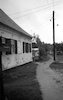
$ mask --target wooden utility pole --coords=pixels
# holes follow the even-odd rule
[[[54,17],[55,14],[53,10],[53,58],[55,62],[55,15]]]

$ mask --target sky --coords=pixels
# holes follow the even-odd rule
[[[63,42],[63,0],[0,0],[0,8],[8,15],[22,28],[27,32],[32,35],[35,33],[36,34],[38,34],[42,42],[49,43],[53,43],[53,18],[52,20],[53,14],[52,16],[53,12],[54,9],[55,14],[55,42]]]

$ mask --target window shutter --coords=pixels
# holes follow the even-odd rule
[[[15,40],[15,54],[17,54],[17,40]]]

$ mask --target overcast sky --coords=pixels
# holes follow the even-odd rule
[[[52,43],[53,41],[52,36],[53,38],[53,34],[52,25],[53,25],[52,20],[52,12],[54,9],[55,13],[55,38],[56,42],[60,42],[63,41],[63,0],[0,0],[0,8],[5,12],[21,27],[30,34],[33,35],[33,33],[38,34],[42,42],[43,41],[47,43]],[[50,20],[51,18],[51,22]]]

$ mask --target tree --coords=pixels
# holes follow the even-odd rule
[[[38,37],[37,35],[36,40],[39,50],[39,58],[41,59],[42,56],[47,56],[48,47],[47,46],[43,41],[42,43],[39,37],[39,35]]]
[[[59,54],[63,53],[63,42],[61,43],[57,43],[55,44],[56,52]]]

